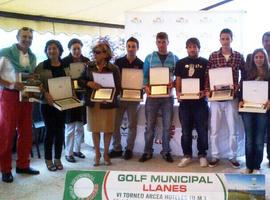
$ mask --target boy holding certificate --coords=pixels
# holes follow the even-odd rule
[[[211,102],[210,108],[211,116],[210,120],[211,126],[210,140],[211,144],[211,154],[212,158],[209,163],[209,167],[215,167],[219,162],[219,157],[220,151],[218,141],[218,139],[221,133],[221,126],[224,120],[226,120],[228,126],[229,132],[229,153],[229,161],[230,165],[234,168],[239,168],[240,166],[239,162],[236,160],[237,152],[237,124],[239,119],[238,112],[238,102],[237,98],[232,100],[216,101]],[[208,69],[217,68],[222,68],[226,67],[228,68],[232,68],[233,84],[233,93],[237,92],[239,88],[239,70],[243,75],[245,62],[243,57],[240,53],[235,51],[231,48],[231,44],[233,37],[232,31],[229,29],[223,29],[220,34],[220,38],[221,48],[217,51],[213,52],[210,56],[208,65]],[[206,85],[207,91],[209,88],[209,80],[207,75]],[[207,96],[209,96],[209,92],[207,92]]]
[[[168,51],[167,47],[169,43],[167,33],[163,32],[159,32],[156,37],[156,43],[158,50],[148,55],[145,59],[143,70],[144,72],[144,82],[145,90],[147,94],[147,98],[145,107],[146,119],[147,127],[145,133],[145,145],[144,152],[139,161],[144,162],[152,158],[153,150],[153,144],[155,127],[159,109],[161,109],[162,113],[163,130],[162,143],[162,155],[164,160],[168,162],[173,162],[173,159],[170,153],[170,129],[172,120],[173,108],[173,96],[169,93],[169,96],[161,97],[151,97],[151,88],[149,84],[150,75],[150,69],[159,68],[168,68],[170,72],[170,81],[167,87],[170,93],[170,91],[173,86],[172,77],[175,67],[175,65],[178,59],[173,53]],[[159,79],[164,79],[163,74],[160,74]]]
[[[181,96],[183,92],[183,81],[187,79],[199,79],[199,91],[197,91],[198,99],[193,99],[181,100],[179,108],[179,117],[182,127],[181,145],[183,150],[184,156],[178,165],[180,167],[184,167],[188,165],[192,160],[192,132],[194,125],[198,134],[198,138],[197,142],[199,162],[201,167],[205,167],[208,165],[206,157],[207,153],[206,152],[208,148],[208,107],[207,102],[204,96],[204,86],[207,64],[208,61],[205,58],[199,57],[200,45],[200,41],[196,38],[191,38],[186,41],[186,47],[188,56],[178,61],[176,64],[175,74],[176,78],[176,91],[177,97]],[[193,88],[196,82],[189,82],[188,88]]]
[[[113,148],[109,154],[111,158],[120,157],[122,156],[121,135],[120,130],[123,118],[125,112],[127,112],[128,119],[129,125],[129,131],[127,139],[127,144],[124,155],[124,159],[127,160],[131,159],[133,155],[133,151],[134,143],[136,138],[137,130],[137,114],[139,106],[139,102],[133,101],[121,101],[119,107],[117,111],[116,126],[116,131],[113,136]],[[139,48],[139,42],[135,37],[130,37],[126,43],[127,55],[124,56],[116,60],[115,63],[119,68],[121,75],[123,68],[135,69],[141,69],[142,71],[143,66],[143,62],[136,55],[136,53]],[[120,87],[125,88],[125,84]]]

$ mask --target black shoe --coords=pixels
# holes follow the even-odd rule
[[[13,181],[13,176],[11,172],[7,172],[9,173],[2,173],[2,181],[8,183],[12,183]]]
[[[147,153],[144,153],[139,160],[139,162],[144,162],[148,160],[152,159],[152,154],[148,155]]]
[[[76,162],[75,158],[71,155],[72,156],[67,156],[66,154],[65,158],[68,162],[75,163]]]
[[[111,150],[109,153],[109,157],[112,158],[122,157],[123,151],[119,151]]]
[[[85,157],[85,155],[81,152],[73,152],[73,155],[80,158],[84,159]]]
[[[39,171],[34,169],[30,167],[26,168],[16,168],[16,173],[21,174],[36,175],[38,175],[40,172]]]
[[[124,156],[123,156],[125,160],[128,160],[132,158],[133,156],[133,152],[132,151],[127,149],[124,154]]]
[[[165,161],[172,163],[174,161],[170,153],[165,153],[167,154],[163,154],[162,156]]]

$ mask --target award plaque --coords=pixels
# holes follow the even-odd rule
[[[151,95],[168,95],[168,89],[167,85],[160,85],[156,86],[150,86]]]
[[[91,101],[96,102],[112,102],[114,98],[115,90],[114,88],[101,88],[97,90],[93,90],[91,97]]]
[[[143,90],[142,92],[143,84],[143,70],[139,69],[122,68],[122,77],[121,82],[122,88],[121,95],[120,99],[123,101],[143,101]]]
[[[265,109],[265,104],[258,104],[246,102],[245,101],[243,107],[241,107],[239,108],[239,112],[244,112],[259,113],[266,113],[267,111],[266,107]]]
[[[115,94],[116,88],[115,90],[115,85],[114,80],[113,73],[106,73],[92,72],[94,81],[95,82],[102,86],[100,89],[94,90],[92,92],[90,100],[94,102],[109,102],[109,103],[113,102]]]
[[[211,97],[207,100],[212,101],[220,101],[229,100],[233,100],[234,96],[233,98],[233,89],[230,89],[226,90],[217,90],[211,91]]]
[[[243,100],[244,102],[243,107],[241,107],[239,108],[239,112],[243,112],[260,113],[266,113],[267,111],[265,103],[268,101],[268,81],[243,81]]]
[[[123,89],[122,91],[121,100],[132,101],[142,101],[142,98],[143,94],[142,90],[132,89]]]
[[[233,100],[234,98],[233,81],[233,77],[232,68],[230,67],[222,67],[224,68],[219,68],[209,69],[209,77],[211,94],[210,98],[207,99],[210,101],[216,101]]]
[[[73,96],[72,85],[71,77],[67,76],[63,77],[60,77],[56,78],[48,79],[48,82],[49,92],[53,98],[54,101],[53,106],[57,108],[57,109],[61,111],[74,108],[79,107],[83,105],[81,101],[75,97]]]
[[[19,92],[19,100],[22,102],[41,102],[40,98],[41,86],[41,81],[39,80],[40,78],[38,74],[20,73],[18,75],[18,81],[24,83],[24,85],[25,85],[23,90]]]
[[[199,93],[184,93],[186,94],[182,94],[179,96],[179,100],[193,100],[200,99],[200,97]]]
[[[155,68],[150,68],[150,93],[149,97],[169,97],[170,95],[170,91],[168,87],[168,85],[170,81],[170,77],[169,68],[167,67],[153,67]]]

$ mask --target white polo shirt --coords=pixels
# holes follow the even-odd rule
[[[14,82],[18,81],[15,71],[15,70],[12,64],[8,58],[4,57],[0,57],[0,75],[1,79],[2,79],[9,82]],[[22,53],[24,52],[20,51],[20,64],[25,67],[28,66],[29,66],[30,61],[28,53],[24,54]],[[0,88],[2,88],[4,87],[0,85]]]

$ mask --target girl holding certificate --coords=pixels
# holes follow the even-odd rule
[[[260,165],[263,159],[263,154],[265,133],[267,124],[267,113],[258,113],[244,112],[242,115],[242,119],[243,119],[246,137],[245,141],[246,163],[246,169],[243,170],[242,173],[249,174],[251,173],[256,174],[260,173]],[[269,81],[269,65],[267,59],[267,55],[263,49],[256,49],[252,55],[252,59],[247,63],[246,68],[246,74],[243,78],[244,81],[250,80],[263,81]],[[243,95],[243,91],[241,91],[240,98],[239,106],[240,108],[244,106],[244,101],[242,97]],[[265,102],[265,106],[268,110],[270,105],[269,101]],[[268,99],[269,99],[269,83],[268,86],[268,92]]]
[[[79,85],[82,87],[86,88],[86,94],[85,101],[87,108],[87,126],[89,131],[92,132],[92,137],[95,149],[95,153],[94,166],[98,166],[100,163],[101,154],[100,151],[100,132],[104,132],[104,161],[105,165],[110,165],[111,163],[109,155],[109,147],[111,139],[112,134],[115,130],[115,126],[117,101],[117,96],[119,93],[121,88],[120,73],[118,67],[109,62],[112,57],[112,53],[110,47],[107,43],[103,42],[99,43],[93,48],[94,62],[89,62],[84,72],[80,78]],[[93,102],[90,98],[93,92],[95,92],[103,86],[95,82],[93,77],[93,73],[112,73],[114,81],[115,88],[115,93],[113,97],[111,104],[105,101],[97,102]]]

